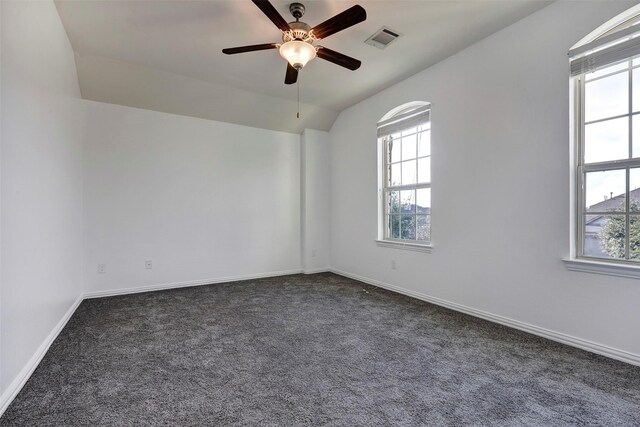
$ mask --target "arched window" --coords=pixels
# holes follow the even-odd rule
[[[575,158],[575,183],[576,222],[575,257],[626,264],[640,263],[640,36],[640,10],[637,6],[608,22],[571,49],[569,53],[571,73],[574,84],[573,90],[575,130],[574,134]]]
[[[430,104],[423,102],[412,102],[393,109],[378,122],[378,135],[380,158],[379,181],[380,204],[379,241],[386,243],[397,243],[406,245],[427,246],[431,243],[431,137]]]

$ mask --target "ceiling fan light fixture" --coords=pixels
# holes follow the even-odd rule
[[[310,60],[316,57],[316,48],[312,45],[310,43],[298,40],[293,40],[283,43],[280,47],[279,52],[282,57],[289,62],[289,64],[297,70],[299,70],[305,66]]]

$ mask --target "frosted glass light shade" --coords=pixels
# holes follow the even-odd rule
[[[297,40],[293,40],[282,44],[279,50],[281,56],[291,64],[295,68],[299,70],[307,64],[312,59],[316,57],[316,49],[309,43]]]

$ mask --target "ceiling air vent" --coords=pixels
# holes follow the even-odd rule
[[[371,45],[380,49],[386,48],[387,46],[401,35],[397,32],[386,27],[383,27],[375,33],[365,41],[365,44]]]

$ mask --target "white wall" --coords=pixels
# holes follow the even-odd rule
[[[1,98],[2,109],[1,126],[2,139],[1,180],[1,262],[0,353],[1,391],[9,393],[29,367],[28,363],[82,293],[82,274],[80,261],[82,253],[82,109],[72,50],[52,2],[2,1]]]
[[[96,292],[188,282],[200,283],[230,278],[300,271],[300,135],[260,129],[95,102],[87,101],[88,112],[84,178],[85,215],[84,220],[85,239],[84,276],[86,292]],[[97,273],[97,264],[106,264],[106,274]],[[153,260],[153,269],[145,269],[145,260]]]
[[[2,226],[1,228],[2,220],[2,199],[1,195],[2,181],[2,155],[1,157],[2,149],[2,77],[2,53],[3,49],[2,44],[2,6],[0,3],[0,396],[2,396],[4,390],[3,385],[3,374],[2,363],[3,359],[2,354],[2,290],[2,254],[1,256],[2,247],[1,243],[2,239]]]
[[[636,280],[567,271],[561,260],[569,255],[570,209],[569,84],[567,51],[575,42],[634,3],[618,2],[557,2],[430,68],[342,112],[331,130],[331,268],[398,287],[407,291],[441,299],[640,355],[640,285]],[[377,233],[376,122],[391,108],[415,100],[432,102],[433,204],[433,250],[432,254],[378,247],[373,243]],[[397,270],[391,270],[391,260],[397,260]]]
[[[301,137],[301,182],[302,188],[301,193],[302,201],[301,206],[302,238],[301,253],[303,270],[308,273],[327,270],[329,266],[329,256],[330,246],[329,241],[330,219],[330,175],[329,161],[330,153],[329,136],[327,132],[305,129]]]

